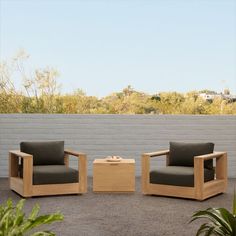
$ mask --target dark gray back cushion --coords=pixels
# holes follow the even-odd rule
[[[64,163],[64,141],[50,141],[46,142],[21,142],[20,145],[20,150],[23,152],[33,155],[33,165],[63,165]]]
[[[214,149],[214,143],[192,143],[174,142],[170,142],[170,148],[169,165],[174,166],[194,166],[194,156],[202,155],[206,154],[213,153]],[[212,160],[208,160],[204,162],[204,167],[210,169],[214,168],[213,167],[213,162]]]

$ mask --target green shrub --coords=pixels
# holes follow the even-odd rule
[[[56,235],[50,231],[46,231],[30,232],[37,227],[45,224],[49,224],[55,221],[61,221],[65,217],[60,213],[56,213],[45,215],[38,215],[40,207],[36,204],[33,208],[31,212],[27,217],[23,210],[25,199],[20,200],[14,207],[12,200],[8,198],[7,202],[0,205],[0,236],[21,236],[25,235],[38,236],[43,236]]]
[[[211,236],[209,235],[224,236],[236,236],[236,194],[234,190],[233,209],[232,213],[230,213],[227,209],[223,208],[208,208],[208,209],[195,212],[190,222],[194,221],[197,219],[206,219],[210,221],[209,223],[205,223],[201,225],[197,232],[196,236],[200,235]]]

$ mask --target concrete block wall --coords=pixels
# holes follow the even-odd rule
[[[164,149],[168,149],[169,141],[204,142],[215,142],[215,151],[227,151],[228,155],[228,176],[236,178],[236,116],[226,115],[213,116],[190,115],[77,115],[55,114],[0,114],[0,177],[4,177],[8,176],[8,151],[19,149],[19,143],[22,141],[31,141],[64,140],[66,148],[84,152],[88,155],[88,172],[91,177],[92,173],[92,163],[95,158],[102,158],[111,155],[118,155],[127,158],[135,158],[136,162],[136,175],[140,176],[141,172],[140,163],[142,153],[160,150]],[[164,157],[153,160],[152,166],[164,166]],[[70,166],[76,166],[76,160],[71,158]]]

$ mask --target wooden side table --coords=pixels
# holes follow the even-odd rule
[[[135,160],[133,159],[123,159],[119,162],[109,162],[105,159],[95,159],[93,163],[93,191],[98,192],[134,192],[135,190]]]

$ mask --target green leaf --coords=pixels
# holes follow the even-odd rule
[[[28,218],[29,219],[35,219],[37,216],[39,212],[40,208],[38,204],[36,204],[33,208]]]
[[[12,199],[10,197],[7,201],[7,205],[6,203],[7,207],[8,208],[12,208],[13,206]]]
[[[17,211],[22,211],[23,207],[24,207],[25,199],[21,199],[17,204],[16,207]]]
[[[203,233],[207,232],[210,226],[209,227],[208,223],[205,223],[201,225],[197,232],[196,236],[198,236],[202,234]]]
[[[210,228],[209,226],[207,233],[206,231],[205,236],[210,236],[210,235],[214,234],[214,228],[216,227],[212,226]]]
[[[225,234],[225,233],[222,229],[222,227],[214,227],[214,234],[218,236],[226,236],[230,234]]]
[[[225,230],[225,233],[230,233],[231,229],[231,228],[228,222],[222,217],[221,213],[218,209],[214,208],[208,208],[207,210],[201,211],[196,212],[193,216],[191,222],[195,220],[200,218],[204,218],[209,220],[216,226],[223,226]]]
[[[219,211],[219,215],[228,223],[228,228],[231,233],[233,232],[233,227],[234,227],[233,223],[234,219],[233,215],[226,209],[224,208],[219,208],[215,210],[218,211]]]
[[[37,232],[31,235],[32,236],[55,236],[55,234],[50,231],[40,231],[42,232]]]
[[[205,210],[201,210],[194,213],[189,223],[190,223],[198,219],[205,219],[209,221],[209,223],[205,223],[200,226],[197,232],[196,236],[203,234],[206,236],[214,235],[219,236],[236,236],[236,218],[235,213],[236,209],[236,194],[234,189],[233,211],[232,215],[227,209],[223,208],[209,208]]]
[[[24,225],[26,226],[24,227],[22,232],[24,232],[39,226],[43,224],[49,224],[56,221],[60,221],[64,219],[63,215],[59,213],[54,213],[54,214],[39,216],[33,220],[29,219],[28,220],[28,224]]]
[[[18,202],[15,207],[14,207],[13,203],[11,199],[9,199],[4,203],[0,205],[0,236],[22,236],[26,234],[29,235],[29,231],[32,229],[44,224],[49,224],[55,222],[53,221],[58,221],[63,220],[63,215],[57,212],[57,213],[50,214],[38,216],[39,210],[39,206],[36,204],[33,208],[31,212],[27,218],[23,210],[25,200],[23,199]],[[55,235],[53,232],[49,231],[40,231],[32,234],[32,235],[37,236],[42,236]]]
[[[203,223],[205,224],[201,225],[197,232],[196,236],[199,236],[203,234],[203,232],[205,236],[215,235],[220,236],[226,236],[229,234],[225,234],[221,229],[216,226],[213,225],[209,223]]]

